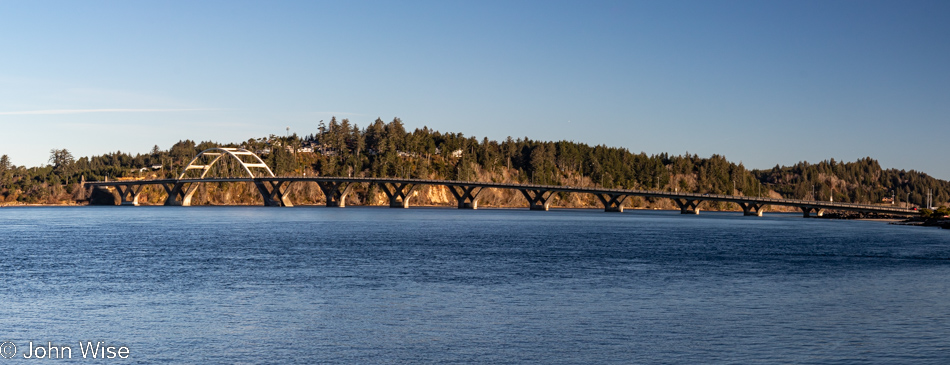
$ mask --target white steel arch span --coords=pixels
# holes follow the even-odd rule
[[[242,148],[232,148],[217,147],[207,149],[199,153],[182,171],[178,179],[184,179],[186,173],[190,170],[202,170],[200,178],[204,178],[213,166],[224,156],[231,156],[240,163],[243,169],[251,178],[266,177],[276,177],[270,168],[254,153]],[[210,163],[202,165],[194,164],[203,156],[216,156]],[[266,172],[267,176],[257,176],[252,172],[251,168],[262,169]],[[256,162],[249,163],[243,160],[240,156],[252,156]]]

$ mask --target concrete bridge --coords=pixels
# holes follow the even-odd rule
[[[347,196],[357,184],[374,184],[380,187],[389,199],[391,208],[408,208],[414,191],[421,186],[446,186],[455,198],[459,209],[477,209],[479,196],[487,189],[505,189],[518,190],[526,198],[530,210],[549,210],[552,196],[558,193],[573,193],[592,194],[600,200],[607,212],[622,212],[627,199],[632,196],[672,199],[683,214],[699,214],[702,201],[735,202],[747,216],[761,216],[768,205],[798,207],[806,218],[812,215],[821,216],[826,210],[847,211],[912,216],[920,213],[916,210],[877,205],[828,202],[809,200],[788,199],[624,189],[591,188],[564,186],[419,179],[344,177],[276,177],[263,161],[253,153],[242,149],[228,148],[214,148],[200,152],[186,167],[178,179],[166,179],[127,181],[85,182],[85,188],[111,190],[118,196],[119,205],[138,205],[138,197],[145,185],[161,185],[168,195],[164,206],[190,206],[192,197],[201,183],[232,182],[254,183],[261,195],[265,206],[293,206],[287,193],[287,187],[296,182],[316,182],[326,197],[326,207],[344,207]],[[223,158],[231,158],[241,163],[239,169],[249,176],[231,177],[206,177],[211,168]],[[198,177],[185,177],[192,169],[200,173]],[[201,163],[202,159],[209,158],[210,162]]]

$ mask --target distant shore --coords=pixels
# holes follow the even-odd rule
[[[950,219],[946,218],[933,218],[929,219],[915,218],[911,218],[892,223],[896,225],[916,226],[927,227],[939,227],[945,229],[950,229]]]

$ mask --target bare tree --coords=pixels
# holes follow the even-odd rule
[[[50,154],[49,163],[53,165],[54,169],[62,171],[69,168],[74,162],[74,158],[72,154],[66,149],[51,149]]]

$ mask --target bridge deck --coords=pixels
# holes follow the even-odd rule
[[[719,201],[745,204],[791,206],[801,208],[850,211],[907,215],[916,215],[920,213],[915,210],[876,205],[794,199],[779,199],[773,198],[693,193],[624,189],[594,188],[548,185],[499,183],[470,181],[419,179],[347,177],[268,177],[264,178],[214,178],[192,179],[169,179],[99,182],[85,182],[88,187],[121,187],[151,185],[167,185],[224,182],[244,182],[280,184],[291,182],[351,183],[433,185],[505,189],[596,194],[603,194],[621,196],[633,196],[678,199],[689,201]]]

